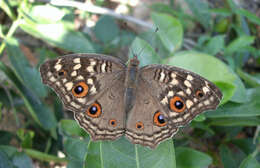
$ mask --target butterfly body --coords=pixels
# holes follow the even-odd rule
[[[220,90],[214,84],[200,76],[192,72],[175,67],[166,65],[149,65],[139,68],[139,61],[136,56],[130,60],[127,67],[121,60],[109,56],[94,54],[73,54],[46,61],[40,68],[43,83],[51,87],[60,97],[66,108],[74,112],[74,115],[80,126],[86,130],[91,136],[92,140],[114,140],[124,135],[133,143],[155,148],[161,142],[173,136],[177,131],[179,127],[188,123],[197,115],[207,110],[215,109],[218,105],[222,97]]]

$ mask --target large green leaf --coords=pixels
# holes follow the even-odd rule
[[[13,38],[8,38],[10,39],[6,39],[6,43],[7,51],[8,56],[13,68],[14,68],[15,72],[20,79],[22,79],[23,83],[29,88],[30,88],[32,92],[34,92],[37,96],[41,97],[45,97],[47,94],[47,92],[43,84],[42,84],[40,75],[39,71],[32,67],[30,65],[27,59],[22,52],[19,47],[19,44],[17,40]]]
[[[78,52],[95,52],[94,48],[91,42],[80,32],[75,31],[69,22],[65,21],[66,20],[61,20],[64,14],[60,9],[51,7],[51,6],[46,5],[44,6],[35,6],[27,13],[21,10],[24,16],[24,17],[20,22],[20,27],[26,32],[31,35],[41,39],[53,45],[64,49],[69,51]],[[37,9],[53,12],[52,14],[47,12],[38,12]],[[55,19],[49,19],[51,15],[53,15]]]
[[[183,147],[179,147],[177,148],[176,149],[176,159],[177,167],[180,168],[196,168],[209,167],[209,166],[212,162],[212,158],[208,155],[204,153],[200,152],[190,148]]]
[[[160,38],[160,39],[169,52],[174,52],[180,48],[182,44],[183,36],[183,29],[181,23],[175,18],[167,14],[157,13],[152,13],[152,19],[157,27],[158,27],[158,34]]]
[[[182,52],[178,53],[174,56],[164,61],[165,63],[186,69],[194,72],[199,74],[204,77],[213,82],[220,87],[224,96],[222,103],[226,102],[227,101],[232,97],[234,93],[236,88],[235,87],[234,81],[236,77],[235,76],[224,63],[212,56],[206,54],[195,52],[190,51],[188,52]]]
[[[32,116],[34,120],[38,123],[45,129],[51,129],[55,127],[57,123],[54,114],[48,106],[44,104],[43,103],[40,99],[32,90],[27,87],[27,83],[23,84],[17,77],[16,74],[12,71],[13,70],[4,64],[5,63],[0,62],[0,69],[4,72],[8,79],[9,79],[19,92],[19,93],[23,99],[26,106]]]

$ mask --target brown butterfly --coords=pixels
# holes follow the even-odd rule
[[[41,65],[40,70],[43,83],[51,87],[60,97],[66,108],[74,112],[74,115],[80,126],[90,134],[93,141],[100,140],[114,140],[124,135],[133,143],[155,148],[159,143],[171,137],[177,132],[179,127],[188,123],[197,115],[207,110],[216,109],[222,98],[222,93],[213,83],[194,73],[180,68],[166,65],[149,65],[139,68],[139,61],[136,56],[132,58],[127,66],[120,60],[114,57],[97,54],[74,54],[47,61]]]

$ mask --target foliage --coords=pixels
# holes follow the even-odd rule
[[[49,167],[54,165],[66,165],[70,168],[79,167],[105,167],[109,168],[126,167],[202,168],[210,166],[230,168],[255,168],[260,167],[259,139],[260,119],[260,76],[259,72],[260,60],[260,28],[260,18],[248,10],[240,7],[231,0],[227,0],[220,8],[213,8],[203,0],[188,0],[182,1],[190,8],[190,13],[182,6],[173,1],[169,4],[155,3],[150,6],[151,14],[151,19],[158,30],[146,30],[137,34],[130,28],[123,28],[124,21],[107,15],[96,15],[81,8],[75,13],[75,8],[40,2],[35,2],[8,0],[1,0],[0,5],[2,14],[8,19],[4,21],[0,20],[0,36],[1,40],[0,53],[0,167],[11,168],[16,167],[23,168],[34,167],[34,162],[40,162],[41,167]],[[102,53],[112,55],[118,55],[125,48],[129,48],[128,57],[138,54],[142,66],[155,63],[174,65],[193,71],[215,83],[221,90],[224,96],[220,106],[217,110],[204,113],[196,118],[188,127],[192,130],[188,134],[183,128],[177,136],[162,143],[154,150],[129,143],[124,137],[116,141],[92,142],[88,134],[78,126],[75,121],[66,117],[69,113],[63,110],[61,102],[53,92],[42,84],[38,68],[45,59],[52,58],[69,53]],[[75,22],[84,22],[98,17],[93,27],[75,28]],[[21,38],[20,33],[37,43],[33,45]],[[103,7],[107,5],[105,1],[97,1],[97,4]],[[57,157],[59,153],[65,153],[65,158]],[[9,129],[4,126],[10,126],[14,129]],[[33,63],[34,59],[38,60]]]

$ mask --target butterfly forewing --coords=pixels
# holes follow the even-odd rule
[[[62,100],[66,108],[71,110],[75,112],[81,112],[85,110],[87,104],[92,104],[94,100],[106,91],[112,84],[116,78],[117,74],[125,70],[125,65],[118,59],[108,56],[93,54],[74,54],[70,55],[64,56],[51,60],[45,62],[40,68],[41,75],[43,83],[51,87],[59,96]]]
[[[207,110],[211,110],[216,109],[222,97],[222,95],[220,91],[214,84],[200,76],[192,72],[179,68],[166,65],[149,65],[140,69],[141,77],[149,83],[150,87],[155,88],[152,92],[153,95],[164,108],[165,111],[168,115],[170,120],[174,127],[186,125],[189,122],[197,115]]]

